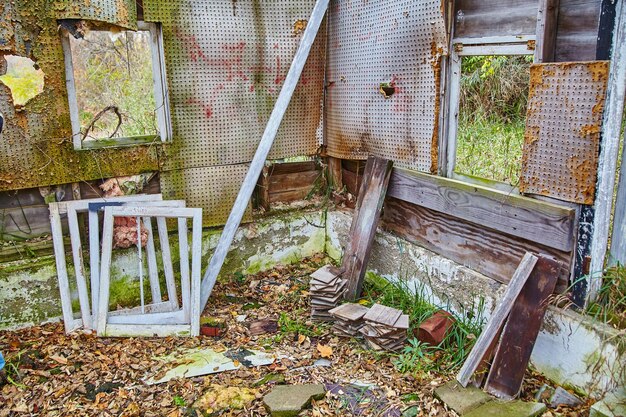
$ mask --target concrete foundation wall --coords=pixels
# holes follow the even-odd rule
[[[555,382],[595,396],[614,388],[623,372],[626,364],[620,362],[617,335],[613,329],[575,313],[550,307],[547,313],[531,359],[532,365]],[[398,237],[378,231],[369,266],[370,271],[391,281],[403,280],[411,290],[419,291],[433,303],[461,315],[471,313],[475,315],[482,313],[486,320],[505,290],[505,286],[476,272]],[[220,276],[227,277],[237,272],[252,274],[279,264],[295,263],[304,257],[325,251],[331,257],[340,261],[352,218],[351,212],[335,211],[325,213],[304,211],[271,216],[240,228]],[[22,327],[60,318],[60,304],[53,255],[31,260],[0,264],[0,329]],[[115,251],[112,271],[118,290],[112,290],[112,298],[131,302],[133,285],[138,295],[137,262],[134,251]],[[218,241],[220,230],[204,232],[203,257],[203,269],[208,265],[209,257]]]
[[[620,362],[618,334],[614,329],[575,312],[549,307],[531,357],[531,365],[554,381],[588,395],[599,397],[605,392],[613,390],[623,379],[626,366],[623,355]],[[473,311],[474,316],[481,314],[487,319],[507,287],[485,276],[389,233],[379,230],[373,247],[368,270],[391,281],[403,280],[409,288],[420,292],[434,304],[460,315]],[[327,253],[338,259],[346,242],[352,217],[351,212],[333,211],[328,213],[327,228]]]

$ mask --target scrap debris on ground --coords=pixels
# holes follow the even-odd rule
[[[322,384],[328,393],[322,400],[314,400],[301,416],[457,416],[432,396],[434,390],[454,376],[433,373],[417,376],[401,373],[393,366],[393,354],[373,352],[362,341],[335,336],[330,325],[310,320],[309,277],[325,260],[313,257],[295,266],[277,268],[251,276],[236,275],[228,282],[218,283],[203,315],[219,322],[221,327],[220,337],[131,339],[100,338],[87,334],[64,335],[62,324],[56,323],[14,331],[0,332],[0,349],[7,359],[6,376],[8,381],[0,387],[0,417],[28,415],[64,416],[196,416],[217,415],[268,416],[262,399],[276,386],[282,384]],[[191,352],[215,352],[228,363],[227,371],[206,375],[177,378],[155,385],[145,383],[150,378],[164,376],[174,368],[192,364],[185,356]],[[545,381],[531,376],[526,381],[526,396],[530,398]],[[582,416],[588,414],[572,409],[556,409],[545,416]],[[272,359],[257,364],[248,360],[251,353],[262,352]],[[182,358],[177,361],[163,358]]]

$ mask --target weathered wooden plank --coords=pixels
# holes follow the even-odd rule
[[[455,180],[420,173],[403,169],[394,168],[389,185],[388,196],[396,198],[453,216],[492,229],[563,251],[570,251],[574,248],[575,210],[530,198],[503,192]]]
[[[511,399],[517,396],[521,388],[524,375],[548,304],[547,300],[554,290],[560,266],[558,262],[545,255],[540,254],[536,264],[515,302],[503,331],[486,383],[485,390],[490,393],[500,398]]]
[[[521,239],[468,222],[444,213],[438,212],[390,197],[387,197],[382,225],[385,229],[419,245],[503,283],[508,283],[517,266],[526,252],[547,253],[567,265],[571,264],[572,254],[543,246],[531,241]],[[559,275],[560,279],[557,292],[565,291],[568,285],[569,271],[564,269]]]
[[[295,188],[299,188],[303,186],[307,186],[312,187],[315,182],[319,179],[322,174],[321,170],[314,170],[312,171],[308,171],[276,175],[271,174],[269,178],[270,190],[270,194],[273,193],[285,191],[289,191]]]
[[[268,167],[270,175],[280,175],[297,173],[309,171],[314,171],[319,169],[314,161],[306,161],[302,162],[298,162],[280,163],[273,164]]]
[[[534,34],[536,29],[537,1],[529,0],[456,0],[455,5],[455,37],[478,37],[512,35],[525,35]]]
[[[344,168],[342,171],[342,179],[347,191],[355,196],[358,196],[361,184],[362,178],[362,174],[358,174]]]
[[[472,350],[468,356],[457,376],[459,383],[465,387],[469,382],[471,377],[481,364],[487,355],[511,310],[513,305],[536,265],[538,258],[532,254],[527,252],[514,273],[504,295],[492,313],[489,321],[482,331],[475,344]]]
[[[28,239],[51,233],[51,228],[48,219],[48,206],[29,206],[31,207],[4,209],[0,209],[0,240]],[[63,221],[63,226],[66,224]]]
[[[310,184],[309,186],[301,187],[293,189],[289,191],[280,192],[276,192],[270,193],[269,198],[269,203],[284,202],[291,202],[305,199],[312,191],[312,187]]]
[[[539,6],[537,20],[535,55],[534,63],[549,62],[553,62],[555,57],[555,52],[558,20],[559,4],[560,0],[539,0]]]
[[[327,157],[328,171],[328,179],[331,187],[336,190],[340,190],[343,188],[342,173],[342,163],[341,159],[336,158],[332,157]]]
[[[353,219],[347,245],[342,264],[343,278],[347,280],[347,288],[343,298],[354,301],[360,295],[365,274],[370,255],[371,248],[376,232],[391,173],[393,162],[388,160],[376,157],[370,157],[367,162]]]
[[[555,62],[595,60],[601,0],[560,0],[558,24],[555,51]]]
[[[626,6],[623,1],[616,5],[615,28],[613,35],[611,61],[604,114],[602,125],[602,139],[600,155],[598,162],[598,176],[594,206],[595,212],[591,245],[591,261],[590,270],[591,274],[588,283],[588,302],[594,302],[602,285],[602,272],[604,268],[611,223],[613,219],[612,213],[616,174],[626,93]]]

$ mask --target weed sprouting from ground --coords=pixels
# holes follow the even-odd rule
[[[399,309],[410,316],[409,342],[402,352],[394,358],[394,364],[399,371],[420,376],[425,375],[430,372],[445,373],[451,372],[460,367],[472,348],[476,338],[479,334],[484,323],[482,313],[484,306],[482,302],[475,308],[469,308],[462,314],[455,314],[455,322],[445,338],[439,345],[433,346],[419,342],[416,337],[412,336],[422,322],[441,309],[449,310],[449,306],[441,307],[436,305],[428,294],[425,286],[420,284],[412,288],[407,281],[403,280],[392,282],[368,273],[365,285],[365,294],[364,299],[369,303],[378,303]],[[473,311],[478,311],[477,316]]]
[[[615,266],[607,269],[602,279],[602,284],[598,292],[597,300],[588,307],[587,312],[596,319],[618,329],[626,330],[626,266],[619,264]]]

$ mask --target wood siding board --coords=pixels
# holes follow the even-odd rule
[[[483,1],[479,0],[461,0],[456,2],[455,25],[455,37],[478,37],[510,35],[525,35],[536,34],[537,1],[527,0],[506,0],[502,1],[492,0]],[[458,18],[462,12],[462,19]]]
[[[556,62],[595,60],[600,11],[602,0],[560,0],[559,14],[555,50],[555,58]]]
[[[444,213],[438,212],[387,196],[382,221],[383,228],[425,248],[487,276],[502,283],[508,283],[525,252],[547,253],[567,265],[571,262],[571,253],[552,249],[527,240],[516,238],[463,220]],[[565,291],[568,285],[569,270],[563,269],[559,275],[558,292]]]
[[[485,390],[490,393],[504,399],[511,399],[517,396],[520,392],[524,375],[547,308],[549,296],[553,293],[557,280],[557,275],[560,268],[558,262],[544,255],[538,255],[538,260],[535,267],[514,304],[506,324],[487,379]]]
[[[393,162],[382,158],[370,157],[367,162],[359,194],[362,197],[358,198],[348,241],[342,264],[343,277],[348,282],[346,292],[344,296],[346,300],[355,300],[360,295],[364,278],[381,212],[391,174]]]
[[[563,251],[572,251],[574,243],[575,210],[566,208],[520,196],[505,193],[455,180],[432,176],[403,169],[394,168],[389,185],[388,196],[396,198],[433,210],[448,214],[473,223],[517,237],[530,240]]]
[[[283,192],[274,193],[270,193],[269,198],[269,203],[286,202],[290,202],[302,200],[308,196],[311,191],[311,186],[306,186],[308,187],[304,187]]]
[[[317,170],[318,168],[315,161],[307,161],[303,162],[284,163],[274,164],[269,167],[269,171],[271,175],[279,175],[297,173]]]
[[[306,171],[304,172],[300,172],[288,174],[274,175],[270,175],[269,181],[270,187],[270,193],[275,192],[287,191],[309,185],[310,188],[320,176],[322,171]]]

